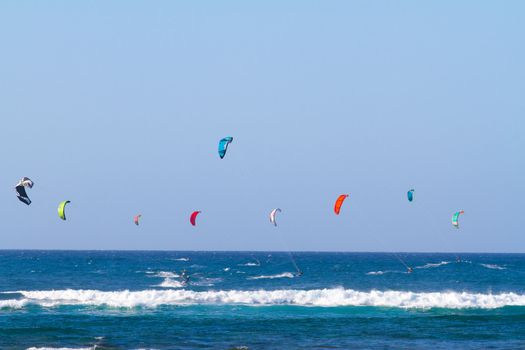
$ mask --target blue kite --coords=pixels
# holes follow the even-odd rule
[[[221,159],[223,159],[227,151],[229,144],[233,141],[233,137],[225,137],[219,141],[218,150],[219,155]]]

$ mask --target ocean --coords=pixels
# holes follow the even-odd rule
[[[331,253],[301,252],[290,255],[284,252],[28,251],[0,251],[0,349],[317,349],[525,349],[525,255],[514,254],[366,253]],[[186,284],[181,276],[184,270],[189,277]],[[294,261],[303,273],[298,277]],[[404,264],[412,267],[414,272],[408,273]]]

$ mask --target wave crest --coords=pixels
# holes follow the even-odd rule
[[[330,307],[347,306],[362,306],[408,308],[449,308],[453,309],[468,308],[481,308],[485,309],[498,308],[506,306],[525,306],[525,295],[513,293],[487,294],[460,292],[427,292],[381,291],[373,290],[366,292],[349,289],[337,288],[333,289],[297,290],[265,290],[243,291],[237,290],[209,291],[197,292],[189,290],[100,291],[96,290],[80,290],[20,291],[21,299],[17,300],[9,299],[0,301],[0,308],[22,308],[28,305],[38,305],[44,307],[53,307],[63,305],[81,305],[119,307],[156,307],[162,305],[190,305],[197,304],[220,305],[231,304],[254,305],[285,305]]]

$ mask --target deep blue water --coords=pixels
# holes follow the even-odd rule
[[[525,348],[525,254],[451,254],[327,253],[294,253],[295,260],[304,274],[298,277],[289,254],[273,252],[202,252],[0,251],[0,349],[57,348],[96,349],[294,349],[298,348],[311,349],[508,349]],[[190,277],[185,285],[180,275],[184,269]],[[412,267],[414,272],[408,274],[403,262]]]

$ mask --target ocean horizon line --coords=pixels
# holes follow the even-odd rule
[[[450,254],[454,255],[473,254],[504,255],[525,255],[525,252],[496,252],[474,251],[390,251],[346,251],[324,250],[313,251],[311,250],[179,250],[157,249],[79,249],[45,248],[5,248],[0,250],[0,252],[42,252],[46,251],[59,252],[138,252],[136,253],[145,252],[188,253],[290,253],[305,253],[322,254],[326,253],[330,254]]]

